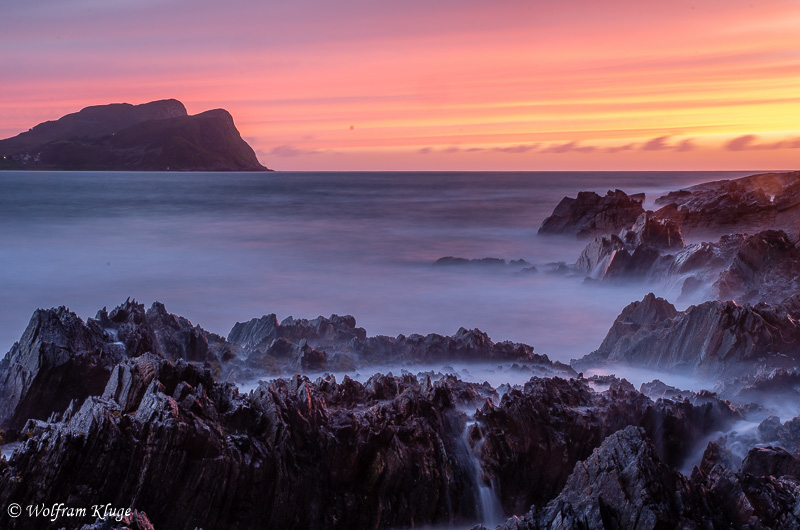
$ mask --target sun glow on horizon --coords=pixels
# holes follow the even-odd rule
[[[752,6],[748,2],[714,0],[698,5],[682,1],[661,5],[617,0],[598,5],[587,0],[574,0],[562,6],[507,0],[495,3],[445,1],[434,6],[415,1],[404,6],[374,5],[355,0],[333,3],[283,5],[234,0],[221,7],[205,1],[192,8],[185,0],[154,0],[145,5],[89,6],[91,16],[84,18],[78,4],[58,6],[55,14],[28,6],[10,7],[14,27],[0,38],[5,76],[0,112],[0,137],[12,136],[35,125],[89,105],[124,101],[135,103],[173,97],[182,100],[191,114],[222,106],[232,113],[241,133],[266,165],[280,169],[689,169],[794,168],[800,149],[800,47],[793,22],[800,22],[800,7],[795,2],[775,0]],[[120,17],[143,24],[139,33],[122,26]],[[215,35],[200,30],[214,20]],[[152,20],[152,7],[158,6],[160,19]]]

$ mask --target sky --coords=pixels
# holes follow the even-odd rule
[[[13,136],[35,125],[94,104],[177,98],[194,114],[217,107],[230,110],[239,130],[265,165],[278,170],[741,170],[798,169],[800,150],[800,0],[654,0],[649,2],[622,0],[403,0],[225,0],[0,0],[0,138]]]

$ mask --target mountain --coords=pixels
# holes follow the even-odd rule
[[[199,171],[264,171],[268,169],[259,163],[253,150],[241,137],[230,114],[221,108],[190,116],[181,102],[171,99],[136,105],[124,103],[88,107],[54,121],[44,122],[14,137],[0,141],[0,169],[64,170]]]

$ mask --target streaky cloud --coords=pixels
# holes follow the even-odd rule
[[[795,137],[771,143],[758,143],[759,135],[748,134],[734,138],[725,144],[725,149],[731,151],[769,150],[787,149],[800,148],[800,137]]]

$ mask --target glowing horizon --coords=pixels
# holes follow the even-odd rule
[[[241,133],[268,167],[286,170],[562,170],[795,169],[800,147],[800,43],[795,36],[800,20],[800,5],[792,1],[765,1],[755,6],[739,1],[649,3],[569,1],[557,4],[508,0],[497,2],[445,0],[434,5],[415,0],[391,7],[358,0],[281,3],[233,0],[222,6],[210,1],[156,0],[104,3],[97,0],[46,1],[5,7],[8,28],[0,38],[4,84],[0,106],[0,138],[11,137],[41,122],[97,104],[176,98],[193,114],[221,106],[231,112]]]

